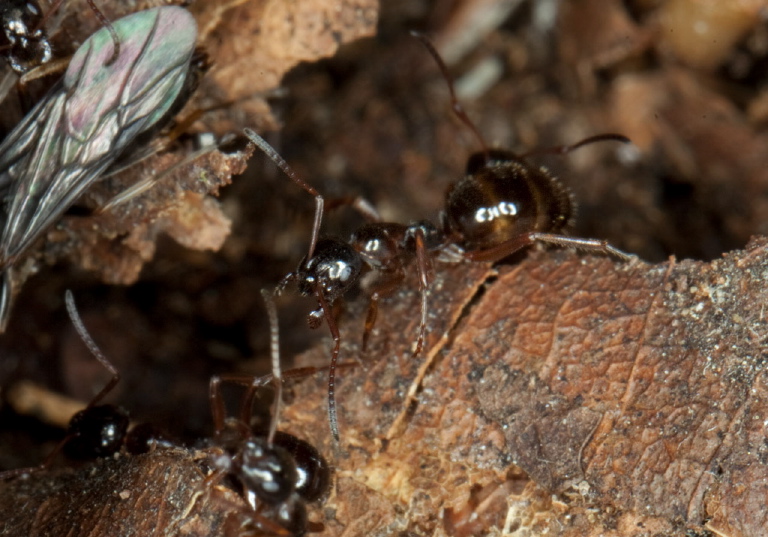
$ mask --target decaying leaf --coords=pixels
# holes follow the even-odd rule
[[[245,505],[233,492],[206,484],[194,451],[175,449],[163,449],[144,455],[103,460],[77,471],[65,471],[56,473],[42,472],[6,483],[0,488],[0,500],[4,513],[0,526],[0,534],[36,537],[50,537],[64,535],[119,535],[125,537],[173,536],[204,537],[223,534],[229,517],[236,516]]]
[[[722,535],[741,537],[761,534],[768,525],[765,508],[768,477],[766,430],[768,391],[764,370],[768,324],[765,314],[768,240],[762,239],[713,263],[671,260],[664,264],[626,263],[562,252],[538,253],[516,266],[502,268],[496,280],[466,264],[445,269],[431,298],[431,317],[442,323],[465,311],[443,339],[445,327],[440,324],[430,339],[431,365],[418,385],[413,406],[404,403],[417,366],[403,368],[412,340],[414,292],[388,299],[375,339],[361,367],[344,373],[339,394],[343,453],[337,460],[338,493],[327,506],[329,535],[383,535],[398,531],[444,535],[500,534],[504,527],[511,535],[677,535],[708,529]],[[290,430],[328,444],[323,378],[301,386],[283,419]],[[482,292],[451,303],[442,302],[461,274],[485,288]],[[375,496],[381,519],[363,527],[353,517],[371,498]],[[356,356],[355,327],[347,323],[345,356]]]

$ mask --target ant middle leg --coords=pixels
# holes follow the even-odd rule
[[[590,239],[540,232],[528,232],[500,244],[487,249],[464,252],[464,258],[473,261],[490,261],[495,262],[505,258],[526,247],[539,242],[566,248],[573,248],[579,250],[598,253],[615,257],[623,261],[629,261],[636,258],[636,256],[625,252],[611,245],[608,241],[599,239]]]
[[[370,201],[360,196],[345,196],[328,200],[325,204],[326,211],[330,212],[344,206],[350,206],[370,223],[382,222],[382,219],[378,212]]]

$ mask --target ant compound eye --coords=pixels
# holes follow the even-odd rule
[[[119,451],[126,433],[129,421],[128,414],[122,409],[113,405],[99,405],[80,411],[71,419],[67,432],[69,439],[64,447],[65,453],[70,457],[76,459],[86,459],[109,456]]]
[[[252,492],[260,499],[266,503],[275,504],[285,501],[295,491],[298,475],[295,462],[289,453],[284,449],[278,446],[269,446],[265,439],[253,438],[245,442],[239,457],[239,476],[245,488]]]

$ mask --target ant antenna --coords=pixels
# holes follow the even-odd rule
[[[519,158],[526,158],[531,156],[548,154],[563,155],[589,144],[605,141],[617,141],[623,143],[631,143],[630,139],[620,134],[609,133],[591,136],[571,145],[564,145],[547,148],[540,148],[529,151],[519,156]]]
[[[112,390],[119,381],[120,377],[119,373],[115,367],[109,362],[90,335],[85,327],[76,307],[71,290],[65,290],[65,302],[67,311],[71,321],[83,343],[84,343],[92,354],[112,375],[111,379],[102,389],[89,403],[86,408],[92,408]]]
[[[268,157],[292,180],[299,186],[315,198],[315,213],[309,249],[307,259],[311,259],[313,255],[318,240],[319,232],[323,214],[324,200],[317,190],[310,185],[299,176],[278,153],[278,152],[261,137],[252,130],[248,128],[244,128],[245,135]]]
[[[268,289],[262,289],[261,293],[268,313],[270,329],[270,349],[271,359],[272,381],[275,391],[273,405],[273,413],[269,429],[267,441],[272,446],[275,436],[282,403],[282,380],[280,363],[279,332],[278,317],[273,295]]]
[[[479,142],[483,153],[486,157],[486,160],[490,160],[490,152],[488,147],[478,129],[469,117],[456,96],[453,79],[449,73],[448,68],[430,39],[425,35],[417,31],[411,31],[410,34],[420,40],[435,60],[447,84],[450,94],[453,111],[457,116],[472,132]]]
[[[86,0],[89,6],[102,26],[107,28],[113,42],[113,53],[106,65],[111,65],[116,60],[120,53],[120,41],[116,31],[110,21],[96,5],[93,0]],[[55,0],[55,1],[43,16],[35,31],[40,29],[45,26],[50,17],[59,9],[64,0]]]

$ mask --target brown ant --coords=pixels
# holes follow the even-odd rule
[[[504,149],[489,149],[457,99],[452,80],[444,63],[430,41],[420,34],[413,34],[422,41],[439,66],[449,88],[453,110],[479,140],[482,150],[469,157],[465,176],[448,189],[440,226],[426,220],[407,225],[382,221],[370,204],[358,198],[338,200],[329,205],[350,204],[370,221],[354,232],[349,240],[319,237],[325,202],[320,193],[295,173],[281,156],[264,140],[249,128],[243,131],[289,178],[315,198],[315,213],[309,249],[296,271],[285,276],[277,286],[278,293],[290,282],[296,282],[300,294],[317,298],[318,308],[309,314],[308,322],[313,329],[326,320],[334,342],[329,368],[328,405],[330,428],[335,442],[340,442],[335,396],[335,371],[340,349],[339,329],[332,312],[332,305],[356,283],[364,267],[377,271],[379,278],[366,289],[371,298],[361,346],[364,350],[376,317],[380,298],[396,288],[413,262],[419,275],[420,311],[421,318],[413,355],[419,355],[425,340],[431,257],[436,254],[448,261],[463,260],[497,262],[530,245],[542,243],[601,253],[628,260],[633,257],[602,240],[572,237],[564,234],[574,224],[575,202],[569,190],[543,168],[533,166],[524,159],[532,155],[547,153],[564,154],[588,144],[603,141],[631,142],[626,137],[616,134],[605,134],[589,137],[575,144],[534,151],[520,155]]]
[[[243,531],[254,529],[266,534],[301,536],[311,527],[307,517],[305,503],[319,501],[330,489],[330,466],[312,445],[292,435],[276,430],[283,379],[305,377],[323,370],[315,368],[297,368],[281,373],[279,361],[279,337],[276,309],[270,293],[263,292],[270,320],[272,373],[261,377],[230,375],[211,377],[209,393],[215,430],[213,438],[205,442],[205,464],[212,472],[205,478],[206,486],[214,486],[222,482],[237,489],[250,509],[233,511],[232,521],[235,525],[226,527],[225,535],[244,535]],[[49,467],[58,453],[63,450],[70,458],[85,460],[111,456],[124,449],[133,456],[160,448],[184,448],[180,444],[170,440],[150,424],[141,424],[128,431],[129,417],[125,410],[110,404],[98,404],[119,383],[119,372],[104,355],[88,333],[77,311],[71,291],[66,291],[65,298],[67,311],[78,334],[91,353],[111,373],[111,378],[86,407],[71,418],[65,437],[39,467],[0,472],[0,481],[32,473]],[[252,405],[257,390],[271,384],[275,385],[275,402],[268,433],[264,435],[253,434],[250,426]],[[242,401],[239,418],[225,418],[225,410],[220,388],[223,381],[247,385],[247,389]]]

